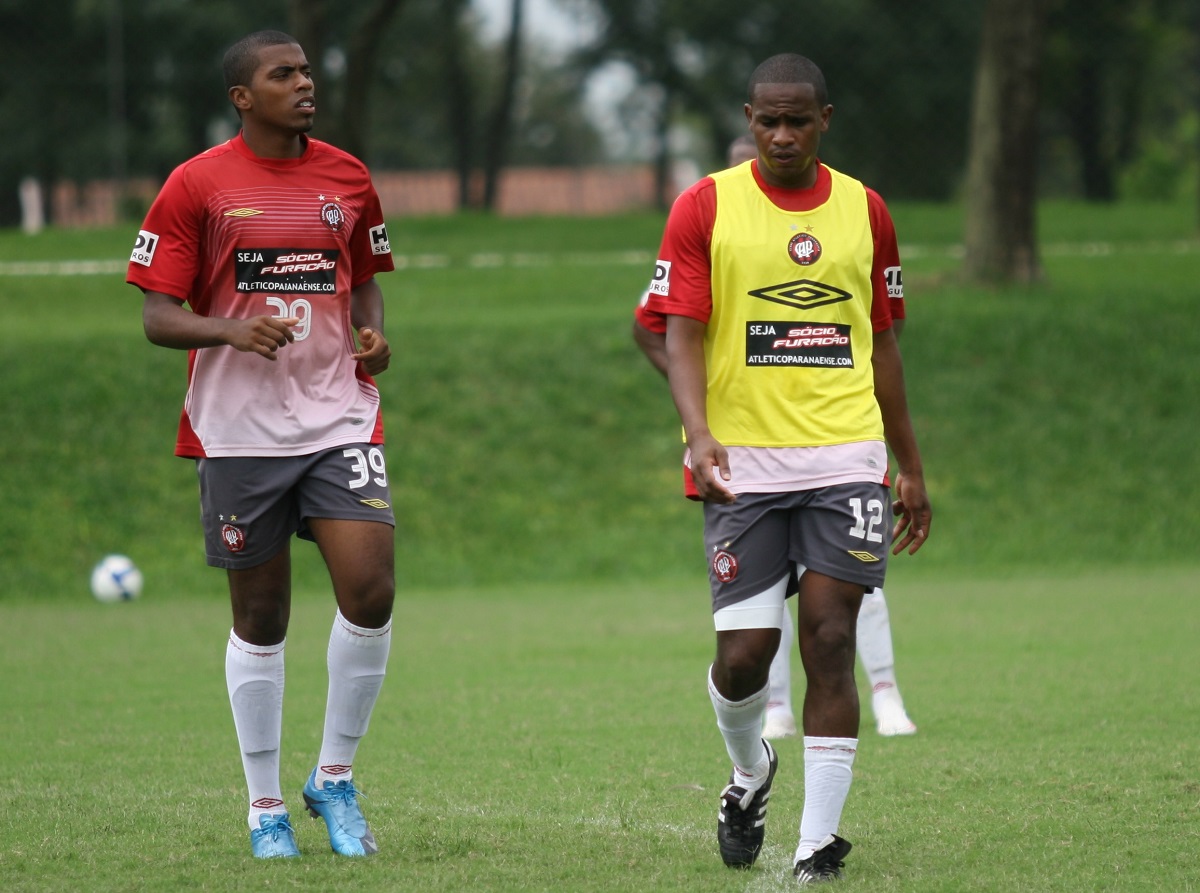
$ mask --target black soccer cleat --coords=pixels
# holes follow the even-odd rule
[[[755,792],[733,784],[734,777],[731,772],[730,784],[721,792],[718,827],[718,840],[721,856],[726,866],[734,868],[748,868],[752,866],[761,851],[765,835],[766,810],[778,764],[777,754],[768,742],[763,740],[769,759],[769,772],[766,780]]]
[[[794,867],[794,875],[799,885],[805,885],[833,881],[841,879],[841,870],[844,866],[843,860],[852,848],[850,842],[836,835],[830,835],[825,844],[808,858],[797,862]]]

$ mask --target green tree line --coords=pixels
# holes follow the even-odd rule
[[[0,43],[15,75],[0,100],[10,130],[0,147],[0,225],[18,221],[17,182],[28,175],[43,181],[164,176],[177,163],[229,134],[236,125],[220,84],[220,58],[225,47],[248,30],[274,26],[298,35],[316,64],[321,111],[315,135],[347,147],[379,169],[453,168],[459,170],[463,206],[486,206],[500,171],[507,165],[579,165],[605,161],[615,143],[601,127],[638,129],[665,182],[682,131],[696,137],[685,149],[702,169],[717,163],[728,140],[740,130],[746,78],[754,63],[777,51],[797,51],[813,57],[826,72],[837,114],[824,155],[893,198],[940,200],[962,198],[968,163],[975,86],[988,4],[945,0],[847,0],[791,5],[769,0],[554,0],[565,11],[595,25],[570,52],[534,41],[524,0],[509,0],[508,38],[486,40],[470,0],[372,0],[351,4],[319,0],[261,0],[250,6],[230,0],[64,0],[60,3],[0,0]],[[1040,94],[1031,109],[1035,116],[1037,193],[1105,202],[1130,195],[1161,200],[1199,194],[1196,159],[1200,151],[1200,5],[1193,0],[1018,0],[1037,15]],[[612,122],[599,122],[582,99],[590,77],[615,67],[630,74],[635,88]],[[1004,107],[987,118],[997,129],[1008,126]]]

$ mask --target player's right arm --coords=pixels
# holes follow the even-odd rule
[[[236,319],[204,316],[185,309],[183,300],[164,293],[146,290],[143,308],[143,325],[148,340],[157,345],[177,349],[194,349],[227,345],[244,352],[254,352],[270,360],[275,360],[278,349],[295,339],[292,330],[301,320],[295,317],[258,316],[245,319]]]
[[[662,315],[652,313],[646,309],[644,295],[642,303],[636,308],[632,331],[634,341],[656,370],[666,378],[668,374],[668,361],[666,349],[666,319]]]
[[[716,209],[715,190],[710,178],[704,178],[678,197],[669,215],[645,310],[666,320],[665,342],[670,390],[683,426],[689,453],[689,464],[697,494],[703,501],[727,504],[737,499],[721,482],[732,479],[726,448],[710,432],[707,415],[707,363],[704,344],[712,305],[710,244]]]
[[[737,497],[720,483],[731,479],[727,449],[712,435],[707,418],[707,366],[704,349],[706,323],[685,316],[669,315],[667,319],[666,347],[668,355],[669,379],[671,393],[683,426],[690,459],[690,468],[698,495],[703,501],[724,504],[733,503]]]

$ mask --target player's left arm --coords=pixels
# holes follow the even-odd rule
[[[877,192],[867,187],[868,211],[872,233],[874,250],[871,280],[874,303],[886,306],[892,319],[892,325],[898,339],[901,335],[905,324],[906,312],[901,265],[895,226],[885,202]]]
[[[357,333],[360,350],[351,357],[362,363],[368,374],[375,375],[386,370],[390,363],[391,350],[383,333],[384,317],[382,292],[375,278],[371,277],[351,290],[350,299],[351,322]]]
[[[923,467],[907,404],[902,361],[894,330],[890,327],[875,332],[872,362],[876,397],[883,419],[885,438],[897,464],[893,511],[898,517],[893,533],[893,555],[906,549],[911,554],[915,553],[928,537],[932,511],[925,485]]]

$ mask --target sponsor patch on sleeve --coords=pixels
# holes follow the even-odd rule
[[[130,258],[130,263],[137,263],[150,268],[159,238],[157,234],[144,230],[139,230]]]
[[[369,229],[369,234],[371,245],[372,255],[381,255],[390,254],[390,244],[388,235],[386,229],[386,225],[382,223]]]
[[[649,288],[649,293],[659,295],[665,296],[669,294],[669,283],[671,266],[671,262],[660,259],[656,261],[654,276]]]
[[[902,274],[901,267],[897,265],[889,267],[884,270],[884,274],[889,298],[898,299],[904,297],[902,279]]]

